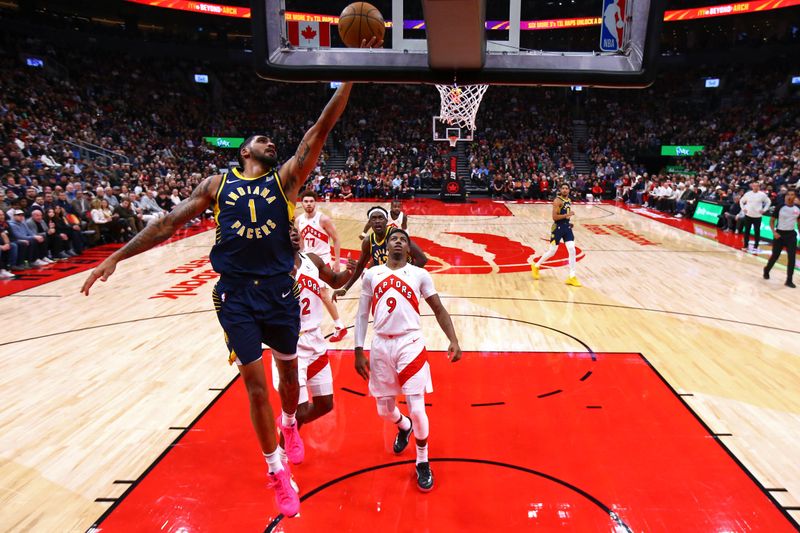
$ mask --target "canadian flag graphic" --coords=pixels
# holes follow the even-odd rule
[[[311,48],[330,47],[330,23],[324,22],[287,21],[288,38],[290,43],[295,46],[303,48]]]

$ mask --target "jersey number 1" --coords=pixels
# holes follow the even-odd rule
[[[255,207],[255,203],[254,199],[250,199],[248,203],[249,209],[250,207],[251,222],[253,223],[257,223],[256,212]]]

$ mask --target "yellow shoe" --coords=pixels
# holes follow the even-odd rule
[[[572,277],[568,277],[565,283],[572,286],[577,287],[582,287],[582,285],[577,279],[575,276],[570,276]]]
[[[532,275],[535,280],[537,280],[540,278],[539,267],[534,263],[531,264],[531,269]]]

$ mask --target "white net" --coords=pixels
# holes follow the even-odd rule
[[[435,85],[441,96],[440,116],[442,120],[449,124],[474,131],[476,129],[475,122],[476,115],[481,102],[488,85],[454,85]]]

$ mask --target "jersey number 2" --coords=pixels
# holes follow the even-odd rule
[[[302,308],[301,315],[308,315],[311,313],[309,309],[310,305],[310,301],[309,298],[305,298],[301,300]]]

